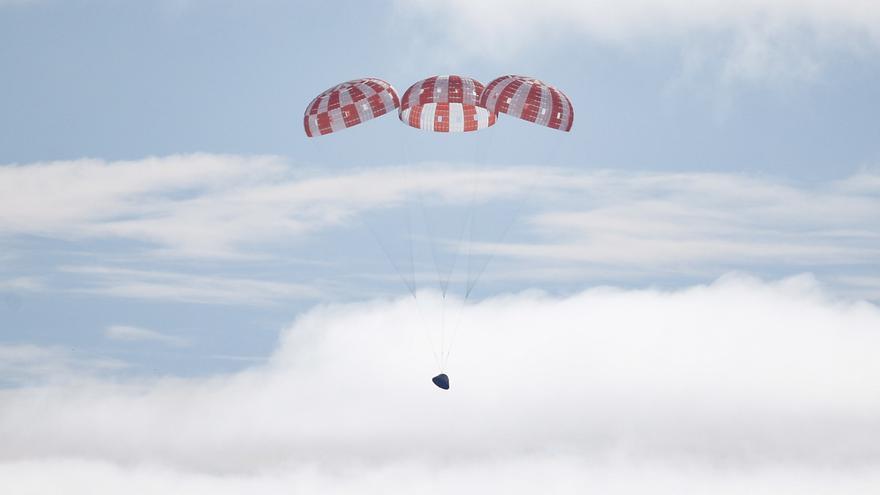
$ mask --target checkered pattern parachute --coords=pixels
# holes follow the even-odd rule
[[[496,114],[488,110],[479,103],[484,86],[474,79],[455,75],[431,77],[418,82],[407,89],[402,98],[399,113],[400,120],[413,127],[434,132],[467,132],[487,128],[496,122]]]
[[[479,104],[495,113],[504,113],[540,125],[564,131],[569,131],[573,125],[574,111],[571,102],[567,96],[556,88],[534,78],[514,75],[505,75],[490,82],[483,93]]]
[[[365,78],[346,82],[333,87],[325,91],[315,98],[306,108],[304,116],[304,125],[306,136],[311,137],[333,133],[383,115],[399,107],[399,98],[393,87],[386,81],[374,78]]]

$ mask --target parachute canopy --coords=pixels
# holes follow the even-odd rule
[[[496,120],[496,114],[490,111],[479,103],[484,87],[481,83],[472,78],[454,75],[431,77],[418,82],[409,87],[403,95],[399,111],[399,119],[412,127],[435,132],[468,132],[486,128],[493,125]]]
[[[399,107],[399,98],[393,87],[386,81],[374,78],[364,78],[341,83],[323,92],[311,101],[304,112],[304,128],[307,136],[311,137],[333,133],[362,123],[385,114]]]
[[[483,93],[479,104],[494,113],[504,113],[540,125],[568,132],[572,128],[574,116],[574,111],[570,100],[563,92],[548,84],[534,78],[515,75],[507,75],[495,79],[490,82]]]

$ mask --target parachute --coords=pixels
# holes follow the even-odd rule
[[[388,149],[422,153],[421,163],[430,163],[449,162],[449,158],[473,145],[477,154],[488,152],[490,138],[468,136],[494,126],[501,113],[542,126],[566,132],[570,131],[574,120],[574,111],[570,99],[555,87],[534,78],[512,75],[498,77],[485,86],[475,79],[458,75],[438,75],[421,80],[410,86],[400,99],[391,84],[381,79],[369,78],[356,79],[333,86],[316,97],[307,105],[303,118],[305,134],[309,138],[330,134],[358,125],[396,110],[401,123],[426,133],[413,132],[388,136],[395,146],[380,146],[386,153]],[[454,170],[465,189],[470,183],[471,193],[458,195],[459,207],[468,209],[457,214],[442,201],[431,203],[430,193],[436,185],[431,182],[431,173],[426,174],[428,182],[409,187],[418,197],[418,215],[408,208],[408,216],[402,223],[407,227],[383,236],[364,219],[366,225],[418,305],[420,299],[416,284],[416,265],[414,253],[427,251],[436,272],[440,298],[437,322],[426,322],[438,330],[439,354],[427,328],[426,335],[440,373],[431,380],[439,388],[449,390],[449,377],[444,371],[459,326],[462,310],[493,254],[486,254],[486,247],[502,241],[515,217],[505,205],[502,216],[512,216],[509,223],[498,221],[498,214],[488,222],[498,235],[486,235],[489,229],[474,229],[478,220],[475,211],[478,195],[478,177],[482,172],[475,169],[469,175],[460,167]],[[460,253],[467,260],[457,320],[453,321],[451,340],[447,340],[447,290]],[[395,259],[388,239],[405,238],[405,252]],[[419,216],[424,220],[424,236],[415,231],[413,220]],[[460,162],[475,167],[479,161],[473,155]],[[473,248],[475,242],[482,244],[484,260]],[[438,142],[430,134],[445,134],[450,136]],[[411,178],[418,175],[404,167],[401,171]],[[444,266],[442,258],[443,251],[451,257]],[[420,163],[408,154],[405,163]],[[471,197],[466,205],[460,197]],[[483,241],[474,238],[478,230]],[[410,146],[414,140],[419,146]]]
[[[565,94],[554,87],[539,80],[529,77],[514,75],[507,75],[495,79],[489,83],[480,100],[480,105],[492,112],[507,114],[543,126],[568,132],[573,125],[574,115],[573,107],[570,100]]]
[[[409,87],[403,96],[399,111],[399,119],[412,127],[435,132],[470,132],[486,128],[495,124],[496,114],[490,111],[479,103],[484,88],[482,84],[472,78],[453,75],[431,77],[418,82]]]
[[[399,98],[393,87],[386,81],[374,78],[363,78],[342,83],[328,89],[313,99],[307,107],[304,116],[304,129],[308,137],[330,134],[362,123],[385,114],[399,107]]]

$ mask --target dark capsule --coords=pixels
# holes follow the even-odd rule
[[[449,377],[445,374],[442,373],[432,378],[432,382],[438,387],[445,390],[449,390]]]

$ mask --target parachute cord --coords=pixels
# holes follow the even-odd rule
[[[465,261],[467,266],[470,267],[470,261],[471,245],[473,233],[472,227],[474,221],[477,184],[477,170],[475,164],[471,163],[470,170],[471,193],[468,202],[467,215],[456,240],[453,261],[447,279],[446,284],[448,285],[462,252],[466,252]],[[463,244],[467,244],[465,250]]]
[[[448,293],[448,288],[459,259],[461,250],[461,244],[464,238],[464,234],[467,228],[467,220],[463,223],[457,239],[454,244],[454,252],[450,266],[445,271],[441,269],[437,254],[437,246],[438,242],[435,238],[433,229],[431,228],[432,222],[422,200],[421,209],[423,218],[428,235],[430,248],[432,259],[437,276],[438,287],[445,298]],[[472,211],[472,207],[468,209]]]
[[[431,345],[436,362],[441,374],[443,372],[442,357],[445,344],[445,324],[444,319],[445,315],[446,297],[448,286],[448,277],[444,280],[436,252],[437,248],[433,230],[429,218],[425,204],[424,194],[420,183],[416,190],[428,240],[432,261],[436,275],[438,288],[441,292],[441,318],[439,331],[440,335],[440,340],[439,357],[437,357],[437,352],[434,347],[432,339]],[[449,275],[451,277],[451,268]]]
[[[407,240],[409,255],[409,259],[412,283],[414,288],[414,293],[417,294],[417,287],[413,240],[414,239],[413,230],[412,208],[409,202],[405,202],[406,212],[407,236]],[[411,186],[412,176],[405,170],[407,186]]]
[[[439,355],[432,337],[430,325],[418,297],[417,282],[415,263],[415,258],[413,222],[413,203],[410,199],[404,201],[407,213],[406,217],[410,266],[412,275],[413,299],[421,321],[422,332],[428,344],[438,370],[442,373],[443,368],[441,363],[442,347]],[[424,215],[424,201],[418,174],[412,170],[414,168],[412,156],[411,143],[410,139],[402,139],[406,162],[403,170],[406,177],[406,186],[405,197],[409,197],[414,188],[419,201],[419,205]]]
[[[447,298],[447,289],[459,260],[462,256],[462,252],[466,253],[464,257],[469,271],[471,263],[471,247],[473,236],[473,227],[475,219],[475,210],[477,183],[477,172],[475,164],[471,164],[471,192],[468,204],[467,215],[455,243],[452,264],[447,275],[443,294],[441,324],[441,363],[445,370],[453,341],[460,321],[464,299],[458,309],[452,330],[453,339],[450,339],[448,348],[445,337],[447,326],[446,322]]]
[[[436,250],[436,243],[434,238],[434,234],[426,207],[423,195],[421,191],[419,191],[419,204],[427,236],[430,249],[432,262],[437,279],[437,285],[443,296],[445,298],[448,285],[448,282],[444,283],[443,277],[441,273],[440,263],[438,261]]]
[[[408,280],[385,245],[381,240],[372,225],[365,218],[360,217],[367,230],[369,231],[400,279],[408,290],[416,307],[419,317],[422,333],[431,352],[436,366],[441,370],[441,358],[437,351],[433,341],[426,317],[419,301],[416,283],[414,264],[412,254],[412,234],[409,235],[410,259],[412,270],[412,281]],[[411,213],[407,207],[407,221],[408,229],[411,233]]]
[[[467,277],[465,280],[465,289],[468,285],[472,268],[472,250],[474,225],[476,221],[475,214],[475,210],[477,183],[477,170],[475,165],[472,165],[471,180],[471,196],[468,209],[468,215],[459,244],[465,239],[464,232],[466,229],[467,233],[466,257]],[[446,349],[442,359],[444,368],[448,365],[449,356],[458,333],[467,299],[467,294],[461,300],[452,330],[449,346]]]
[[[487,267],[494,257],[495,253],[492,252],[477,274],[472,283],[468,281],[467,287],[459,309],[458,315],[451,337],[449,346],[442,358],[443,367],[447,367],[450,354],[456,340],[463,316],[465,307],[471,293]],[[512,226],[515,223],[516,215],[507,225],[502,233],[501,238],[496,242],[500,243],[503,242]]]
[[[463,319],[464,309],[467,302],[467,298],[462,298],[452,331],[449,345],[446,350],[445,354],[441,358],[442,365],[444,368],[448,365],[449,357]]]
[[[411,200],[407,199],[409,191],[404,190],[404,205],[406,209],[407,239],[411,274],[414,288],[417,286],[414,252],[414,238],[413,234],[412,207]],[[410,190],[413,185],[413,175],[411,172],[412,154],[409,139],[403,138],[403,148],[405,156],[405,163],[403,166],[403,171],[405,178],[405,188]],[[417,294],[417,289],[414,293],[414,298]]]
[[[474,227],[476,223],[476,213],[475,202],[477,186],[477,169],[475,166],[472,176],[472,196],[470,206],[470,218],[472,222],[470,226],[468,243],[467,248],[467,276],[464,289],[465,294],[464,299],[466,300],[472,285],[473,267],[473,261]],[[491,127],[483,131],[487,133],[487,142],[485,146],[481,146],[478,150],[480,157],[478,161],[482,164],[488,161],[486,158],[489,154],[489,150],[493,148],[493,144],[496,140],[497,130]]]
[[[456,340],[463,317],[464,311],[467,301],[467,294],[461,300],[451,335],[449,345],[446,349],[445,354],[441,356],[441,361],[444,368],[448,366],[449,357],[454,344]]]
[[[372,226],[363,217],[361,219],[363,223],[374,238],[374,239],[381,249],[386,258],[395,270],[395,272],[406,287],[414,299],[417,298],[417,294],[414,280],[411,282],[406,279],[402,272],[386,247],[381,241]]]
[[[472,250],[473,244],[474,228],[477,220],[476,215],[476,198],[481,166],[486,162],[486,156],[491,146],[479,146],[477,150],[477,159],[470,164],[470,197],[468,202],[467,217],[457,244],[456,257],[463,251],[465,253],[466,277],[464,283],[465,290],[469,287],[473,266]],[[461,299],[452,328],[449,344],[443,351],[442,360],[444,368],[448,365],[450,355],[461,325],[465,308],[469,294],[465,294]],[[488,142],[493,143],[496,132],[492,128],[482,131],[488,134]]]
[[[431,351],[435,364],[442,374],[443,368],[441,360],[443,358],[438,353],[433,342],[431,335],[425,314],[417,297],[414,297],[413,300],[417,308],[422,325],[423,335],[425,336]]]
[[[468,276],[466,284],[466,288],[459,312],[459,316],[453,330],[451,337],[449,346],[443,358],[444,367],[448,365],[449,358],[453,347],[456,341],[466,305],[473,290],[489,265],[497,254],[497,250],[491,250],[485,261],[477,272],[476,276],[472,279],[471,265],[473,242],[473,224],[470,227],[470,240],[468,246]],[[524,197],[519,201],[514,213],[504,228],[496,244],[502,244],[512,228],[517,222],[522,211],[534,195],[540,180],[531,180],[528,184]]]
[[[493,250],[488,255],[486,260],[479,269],[475,278],[469,282],[465,292],[465,299],[467,299],[485,271],[488,266],[497,254],[497,251]],[[519,212],[524,207],[521,203],[517,208],[517,211],[514,216],[506,225],[496,243],[499,244],[503,243],[512,227],[516,222]]]
[[[536,179],[530,181],[525,194],[518,204],[513,215],[507,223],[495,244],[499,245],[503,243],[512,228],[517,222],[522,211],[534,195],[540,181]],[[470,294],[485,271],[488,266],[493,260],[497,254],[497,249],[492,249],[487,257],[486,261],[482,265],[473,281],[469,281],[468,286],[465,292],[465,298],[468,298]]]
[[[444,270],[438,259],[438,243],[432,227],[433,223],[425,205],[424,197],[420,189],[419,192],[420,206],[428,238],[432,261],[437,277],[438,288],[441,292],[441,299],[440,342],[440,356],[447,354],[446,343],[447,323],[446,325],[447,299],[450,283],[461,255],[463,242],[472,222],[476,192],[476,184],[475,173],[471,172],[471,195],[468,205],[468,214],[463,223],[453,246],[453,254],[450,266]],[[468,257],[468,266],[470,266],[470,261]],[[470,251],[468,243],[468,252]]]
[[[388,250],[381,241],[372,226],[365,219],[361,217],[362,222],[373,236],[375,240],[401,280],[408,289],[419,314],[422,330],[435,361],[438,368],[442,370],[441,362],[441,358],[436,350],[428,328],[427,321],[418,299],[414,277],[412,283],[407,281],[401,270],[394,261]]]
[[[525,195],[518,205],[514,214],[504,229],[501,236],[495,244],[501,244],[519,217],[521,212],[533,196],[540,180],[530,180]],[[465,292],[465,299],[467,299],[475,286],[488,266],[497,254],[497,250],[492,250],[477,275],[473,282],[469,282],[468,286]],[[551,163],[555,163],[561,147],[558,146],[553,149],[552,154]]]
[[[445,347],[445,329],[446,307],[446,298],[445,293],[442,297],[441,306],[441,330],[440,353],[440,368],[442,374],[444,371],[443,355]]]

